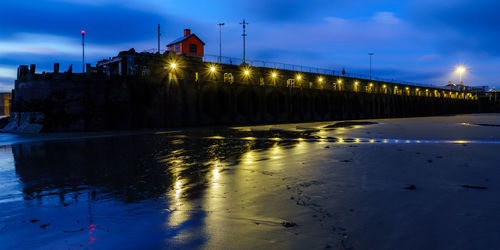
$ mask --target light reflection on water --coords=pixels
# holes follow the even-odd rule
[[[378,138],[342,138],[328,137],[329,133],[324,131],[307,132],[275,131],[247,131],[223,130],[134,135],[118,137],[52,141],[43,141],[0,147],[0,212],[0,225],[4,225],[0,235],[0,240],[13,239],[7,247],[20,247],[16,243],[28,238],[36,245],[45,241],[47,237],[59,240],[47,247],[65,246],[70,247],[93,246],[106,248],[117,244],[118,239],[125,237],[147,239],[150,245],[145,246],[140,243],[131,243],[130,247],[160,248],[166,244],[173,248],[200,247],[216,239],[207,237],[207,225],[218,223],[217,216],[243,217],[243,214],[231,213],[231,208],[236,206],[223,198],[229,195],[228,187],[248,192],[241,197],[251,198],[256,187],[251,182],[245,181],[254,178],[253,173],[259,171],[271,176],[273,172],[285,169],[280,160],[289,156],[307,153],[312,143],[368,143],[406,144],[419,143],[441,143],[452,144],[487,143],[498,144],[500,141],[458,140],[427,140]],[[247,207],[246,213],[258,213],[254,207]],[[214,211],[220,211],[212,217],[206,214]],[[274,161],[273,164],[261,164],[265,160]],[[30,223],[33,218],[42,222]],[[47,223],[47,229],[39,228]],[[217,240],[225,239],[222,234]]]

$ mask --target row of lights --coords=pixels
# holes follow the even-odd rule
[[[170,65],[171,70],[172,69],[176,69],[177,68],[177,64],[174,62],[173,61]],[[215,73],[216,71],[216,67],[214,66],[210,66],[209,70],[211,71],[209,72]],[[250,73],[249,69],[245,69],[243,74],[247,76],[251,74]],[[273,77],[271,78],[275,78],[277,77],[277,73],[276,72],[272,72],[271,76]],[[297,80],[301,80],[302,78],[302,76],[300,74],[296,76]],[[318,79],[319,82],[323,82],[324,78],[320,77]],[[337,82],[341,85],[342,81],[340,78]],[[358,81],[357,81],[353,83],[355,84],[356,87],[359,83]],[[384,84],[382,87],[385,89],[386,87],[387,89],[387,85]],[[373,87],[373,83],[371,83],[370,82],[369,87]],[[408,91],[411,89],[408,87],[404,88]],[[416,88],[417,93],[419,91],[421,90],[418,88]],[[397,86],[393,87],[397,90],[398,88]],[[426,89],[425,91],[427,92],[430,90]],[[452,94],[451,90],[450,92],[450,96]],[[437,92],[437,90],[434,91]]]

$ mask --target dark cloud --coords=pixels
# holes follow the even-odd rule
[[[7,2],[2,2],[2,12],[0,16],[0,22],[2,25],[0,32],[0,37],[7,37],[19,32],[35,33],[42,34],[52,34],[56,35],[78,37],[82,28],[87,30],[87,37],[90,42],[103,43],[120,43],[130,41],[139,41],[156,37],[156,25],[159,23],[168,23],[173,26],[177,25],[181,20],[135,10],[118,6],[89,6],[67,3],[43,1],[12,1]],[[163,27],[167,29],[169,26]]]
[[[437,40],[437,47],[442,53],[451,55],[468,53],[486,56],[500,56],[500,47],[497,42],[500,38],[500,33],[496,30],[500,25],[500,15],[498,15],[498,9],[500,9],[500,2],[488,0],[476,1],[453,0],[445,1],[434,1],[425,0],[418,1],[410,5],[411,13],[410,17],[412,22],[415,26],[428,33],[433,34],[432,38]]]

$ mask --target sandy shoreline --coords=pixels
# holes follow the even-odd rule
[[[500,126],[473,126],[469,124],[500,124],[500,114],[485,114],[440,117],[371,120],[379,124],[331,129],[320,129],[333,122],[246,127],[240,127],[230,131],[223,130],[113,136],[85,137],[6,143],[0,149],[0,239],[7,249],[20,248],[168,248],[214,249],[227,248],[252,249],[258,248],[295,249],[499,249],[498,224],[500,216],[498,152],[500,145],[492,142],[500,141]],[[417,143],[418,140],[434,140],[434,143]],[[382,139],[394,139],[384,143]]]

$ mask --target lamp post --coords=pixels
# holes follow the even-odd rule
[[[85,44],[84,40],[85,36],[85,30],[83,30],[81,31],[82,37],[82,73],[85,73]]]
[[[245,45],[246,47],[245,41],[246,35],[247,37],[246,30],[246,25],[250,24],[248,23],[246,23],[244,18],[242,23],[239,24],[243,25],[243,35],[242,33],[243,41],[243,63],[247,62],[246,61],[246,56]]]
[[[374,53],[368,53],[368,54],[370,57],[370,80],[372,80],[372,55],[373,57]]]
[[[456,70],[459,74],[459,84],[463,85],[462,79],[462,75],[465,71],[465,67],[461,66],[459,66],[459,68],[458,66]]]
[[[221,46],[222,48],[221,37],[221,29],[223,25],[224,27],[225,23],[219,23],[217,24],[219,27],[219,63],[221,63],[222,51]]]

